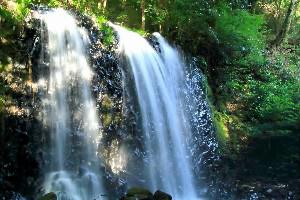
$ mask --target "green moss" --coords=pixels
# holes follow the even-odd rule
[[[110,111],[113,107],[113,103],[111,99],[106,95],[105,94],[102,98],[101,105],[101,111],[102,109],[105,113],[106,112]]]
[[[101,105],[102,123],[105,128],[106,128],[111,124],[120,124],[122,117],[120,112],[116,112],[115,109],[114,103],[110,97],[106,95],[105,94],[102,98]]]
[[[112,122],[113,118],[111,114],[111,112],[113,108],[113,103],[111,99],[106,95],[105,94],[102,98],[101,105],[102,123],[104,127],[108,127]]]
[[[229,138],[229,131],[226,125],[227,117],[223,114],[220,111],[219,113],[213,103],[214,101],[214,96],[212,90],[207,81],[207,79],[205,79],[204,83],[205,87],[204,89],[206,93],[208,104],[209,102],[210,107],[212,110],[212,118],[213,124],[215,128],[216,133],[216,137],[220,146],[222,152],[223,152],[227,149],[226,148]]]
[[[112,45],[115,40],[114,30],[109,26],[107,25],[103,25],[100,30],[104,33],[103,42],[103,44],[107,47]]]
[[[96,19],[98,26],[101,27],[103,26],[103,24],[107,23],[108,20],[102,15],[98,16],[97,15]]]
[[[137,187],[132,187],[134,188],[130,188],[127,192],[125,199],[152,199],[153,197],[152,193],[148,190],[143,188]]]
[[[107,22],[108,22],[106,18],[105,17],[101,15],[102,16],[97,16],[96,19],[97,24],[100,30],[103,34],[102,42],[106,48],[112,45],[115,40],[115,36],[114,31],[108,24]]]
[[[111,114],[109,113],[105,113],[103,114],[102,115],[102,123],[104,124],[102,124],[104,128],[110,127],[109,126],[112,122],[113,118]]]
[[[41,200],[57,200],[57,195],[55,193],[51,192],[45,195],[38,199]]]
[[[219,143],[222,150],[225,150],[229,139],[229,131],[227,126],[226,125],[228,118],[223,114],[213,109],[213,122],[216,132],[217,139]]]
[[[115,122],[113,123],[120,124],[122,120],[122,114],[120,112],[116,112],[118,113],[115,113],[113,121]]]

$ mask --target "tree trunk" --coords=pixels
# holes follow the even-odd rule
[[[102,9],[105,10],[107,5],[107,0],[102,0]]]
[[[145,30],[145,0],[141,0],[141,29],[144,30]]]
[[[274,41],[273,42],[272,46],[280,46],[285,39],[290,28],[291,23],[292,19],[292,15],[294,10],[295,10],[296,4],[296,0],[291,0],[286,14],[285,19]]]
[[[98,9],[103,11],[104,12],[107,6],[107,0],[101,0],[97,3],[97,7]]]
[[[159,9],[163,9],[165,6],[165,1],[163,0],[159,0],[158,3],[158,5]],[[159,32],[162,33],[163,31],[162,22],[159,22]]]
[[[67,6],[70,8],[72,4],[72,0],[67,0]]]

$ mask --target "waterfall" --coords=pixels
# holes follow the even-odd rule
[[[142,121],[142,126],[144,137],[144,143],[146,155],[146,163],[144,166],[146,186],[154,191],[158,189],[168,192],[176,199],[188,199],[190,200],[199,199],[195,187],[191,165],[191,161],[190,154],[187,147],[187,141],[191,134],[188,116],[183,107],[184,101],[182,92],[185,86],[185,80],[184,65],[181,61],[178,52],[165,41],[162,36],[157,33],[153,34],[158,40],[161,53],[157,52],[145,39],[136,33],[127,30],[116,25],[111,25],[116,31],[119,37],[119,50],[128,62],[129,69],[124,78],[131,79],[133,75],[134,84]]]
[[[50,129],[51,136],[51,141],[48,148],[50,162],[45,167],[46,175],[44,183],[45,192],[55,192],[60,200],[80,200],[99,199],[104,190],[101,182],[100,163],[97,153],[97,147],[100,137],[100,126],[98,122],[95,104],[90,89],[91,81],[93,73],[89,65],[86,53],[87,46],[89,41],[86,31],[82,28],[78,27],[74,18],[64,10],[60,9],[43,12],[41,18],[45,28],[45,36],[48,40],[46,44],[47,50],[48,60],[40,61],[45,63],[49,62],[50,69],[47,94],[44,99],[46,122]],[[41,58],[47,59],[47,55]]]

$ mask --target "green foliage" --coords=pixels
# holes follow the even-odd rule
[[[10,6],[7,6],[10,8],[6,8],[5,5],[6,4],[0,5],[0,13],[3,18],[10,21],[12,23],[16,23],[12,21],[16,21],[19,23],[23,23],[24,20],[29,13],[30,11],[29,6],[31,2],[32,4],[32,0],[18,0],[14,1],[16,2],[12,1]],[[5,0],[4,3],[7,3]]]
[[[18,37],[20,33],[21,21],[20,20],[21,18],[18,12],[13,12],[2,5],[0,8],[0,28],[1,26],[0,33],[0,72],[4,70],[6,70],[6,66],[10,63],[11,63],[11,57],[17,53],[18,46],[19,45],[15,44]]]
[[[199,55],[199,49],[209,45],[209,43],[215,39],[215,34],[212,28],[214,24],[214,19],[213,15],[214,9],[211,8],[216,4],[211,1],[205,1],[181,0],[177,0],[167,5],[167,12],[162,25],[163,34],[174,41],[182,46],[185,50],[190,52],[195,55]]]
[[[290,134],[296,136],[300,121],[300,83],[299,79],[300,71],[295,66],[299,61],[293,59],[296,55],[293,53],[287,53],[291,56],[286,55],[282,58],[283,51],[270,55],[265,55],[268,62],[263,65],[259,65],[252,67],[240,67],[234,71],[227,69],[224,74],[226,82],[220,89],[223,98],[220,100],[225,104],[238,104],[237,109],[233,110],[228,107],[222,108],[223,112],[227,112],[232,116],[236,116],[243,121],[241,122],[246,124],[249,129],[245,132],[249,135],[246,137],[257,136],[261,136],[267,133],[271,136],[273,135]]]
[[[225,115],[227,114],[223,114],[219,112],[217,112],[214,108],[213,110],[213,123],[216,130],[216,135],[222,150],[226,151],[227,144],[229,140],[229,131],[226,125],[228,118],[229,117]]]
[[[103,44],[107,47],[111,45],[111,43],[112,45],[115,39],[114,30],[109,26],[105,23],[100,27],[100,29],[103,34]]]
[[[98,26],[100,27],[107,22],[107,19],[103,16],[101,15],[96,17]]]
[[[152,0],[146,2],[146,6],[145,10],[147,22],[148,22],[148,26],[157,27],[165,22],[166,18],[167,18],[168,12],[166,9],[162,8],[164,6],[160,5],[159,5],[158,1]]]
[[[97,24],[99,28],[103,34],[104,38],[103,36],[103,42],[105,46],[108,46],[112,44],[114,39],[114,33],[111,27],[107,24],[107,19],[103,16],[101,15],[96,17]]]
[[[296,85],[289,83],[284,84],[280,81],[275,81],[269,83],[263,84],[258,87],[256,92],[258,93],[257,96],[262,96],[262,101],[256,108],[259,118],[259,119],[269,121],[267,120],[274,121],[291,120],[300,119],[300,110],[299,102],[300,94],[299,88],[296,88]]]
[[[268,32],[269,32],[267,40],[270,41],[274,40],[278,32],[278,31],[281,27],[287,12],[289,6],[291,1],[289,0],[261,0],[256,3],[256,4],[254,8],[255,12],[260,13],[261,13],[265,16],[266,20],[266,24]],[[298,5],[298,10],[296,5],[296,10],[297,11],[293,12],[291,28],[292,30],[289,34],[296,36],[295,33],[297,34],[297,32],[295,29],[297,25],[300,21],[300,17],[299,2]]]
[[[55,0],[50,0],[43,3],[44,4],[45,4],[50,7],[66,7],[66,5],[64,5],[61,1]]]
[[[276,58],[276,61],[269,63],[272,65],[267,65],[264,69],[259,71],[262,75],[263,79],[259,81],[253,81],[250,90],[251,95],[248,101],[250,101],[252,105],[252,109],[250,111],[249,116],[256,119],[256,123],[274,123],[273,130],[268,130],[277,134],[281,132],[297,132],[296,128],[300,121],[300,83],[299,79],[300,71],[295,69],[295,61],[290,58],[281,59],[280,57],[275,54]]]
[[[29,5],[31,2],[31,0],[17,0],[17,19],[21,21],[25,19],[25,17],[29,14],[30,8],[29,10]]]
[[[263,16],[250,14],[248,11],[239,9],[233,10],[225,5],[221,4],[218,8],[217,12],[218,14],[216,18],[216,25],[215,29],[219,37],[220,42],[232,51],[232,57],[242,64],[244,65],[257,64],[261,64],[264,62],[263,51],[265,47],[263,32],[261,31],[263,26],[265,22]]]
[[[1,7],[0,8],[0,15],[1,23],[0,21],[1,26],[0,37],[4,38],[9,37],[14,33],[15,29],[14,27],[18,25],[18,22],[16,18],[12,13],[5,9]]]

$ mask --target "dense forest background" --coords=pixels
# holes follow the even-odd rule
[[[205,86],[209,102],[212,109],[214,122],[220,146],[220,153],[222,157],[242,168],[246,166],[251,169],[250,176],[271,176],[267,172],[271,169],[274,176],[279,174],[285,177],[299,177],[299,169],[300,107],[300,2],[296,0],[99,0],[69,0],[65,1],[53,0],[48,1],[38,0],[20,0],[14,1],[0,0],[0,72],[8,74],[12,69],[12,62],[22,63],[22,50],[18,41],[22,38],[22,28],[32,7],[36,5],[45,5],[51,7],[62,7],[79,11],[87,14],[93,17],[107,37],[106,42],[108,46],[112,37],[112,30],[103,24],[108,21],[116,22],[144,35],[156,31],[160,32],[182,50],[186,55],[196,57],[199,66],[205,75],[207,80]],[[1,119],[7,112],[7,105],[12,99],[9,82],[2,77],[0,88],[0,111]],[[24,75],[24,80],[28,80],[29,76]],[[2,119],[1,132],[4,128]]]

